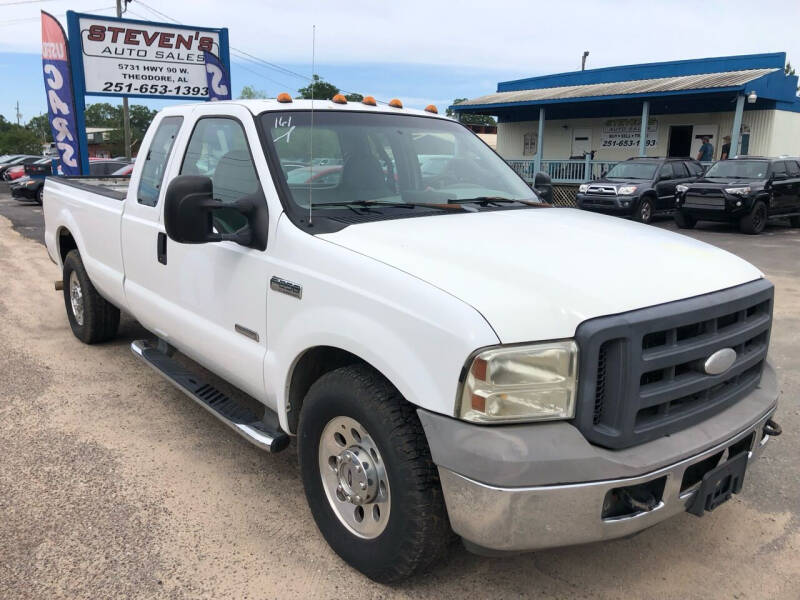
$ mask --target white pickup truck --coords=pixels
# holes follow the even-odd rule
[[[61,283],[70,326],[77,338],[90,345],[116,336],[121,309],[133,315],[154,337],[131,344],[135,354],[235,431],[262,448],[279,452],[295,437],[306,497],[322,535],[344,560],[376,581],[393,581],[413,574],[440,558],[454,532],[476,553],[503,553],[583,543],[630,535],[684,511],[701,515],[739,491],[747,467],[780,428],[772,419],[777,400],[776,373],[767,361],[774,288],[751,264],[710,245],[648,226],[543,203],[504,161],[461,124],[429,112],[343,101],[293,101],[279,100],[237,101],[168,108],[160,112],[147,132],[130,180],[48,178],[44,193],[47,251],[63,271]],[[222,393],[191,368],[198,363],[242,391],[233,397]]]

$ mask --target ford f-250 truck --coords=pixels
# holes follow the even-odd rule
[[[540,549],[628,536],[684,511],[702,515],[740,490],[746,470],[780,428],[771,420],[777,403],[776,374],[767,360],[774,287],[752,265],[720,249],[676,234],[596,214],[545,205],[506,163],[461,124],[429,112],[336,99],[312,103],[282,99],[224,102],[162,109],[147,132],[130,180],[48,178],[44,195],[47,251],[63,271],[61,285],[71,330],[84,343],[102,342],[115,336],[121,309],[133,315],[154,337],[131,344],[140,358],[235,431],[263,449],[281,451],[295,435],[305,495],[322,535],[344,560],[376,581],[393,581],[419,571],[441,557],[454,531],[471,551],[488,553]],[[198,363],[242,391],[234,397],[222,393],[191,367]]]

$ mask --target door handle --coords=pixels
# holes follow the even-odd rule
[[[159,232],[157,238],[157,258],[159,263],[166,265],[167,263],[167,235],[163,232]]]

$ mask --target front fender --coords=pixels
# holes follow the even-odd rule
[[[280,266],[280,276],[302,286],[302,300],[274,290],[268,292],[267,347],[264,371],[268,402],[276,407],[283,427],[288,430],[287,410],[292,370],[299,357],[313,347],[328,346],[344,350],[367,362],[384,375],[410,403],[433,412],[452,415],[461,371],[468,356],[477,348],[499,343],[498,337],[480,313],[459,299],[400,270],[300,231],[286,219],[281,221],[292,230],[281,229],[277,246],[281,255],[313,259],[313,267],[286,262]]]

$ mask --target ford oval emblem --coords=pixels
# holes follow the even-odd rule
[[[734,363],[737,357],[737,354],[735,350],[731,348],[724,348],[715,352],[707,358],[704,364],[704,369],[707,374],[712,375],[718,375],[727,371]]]

